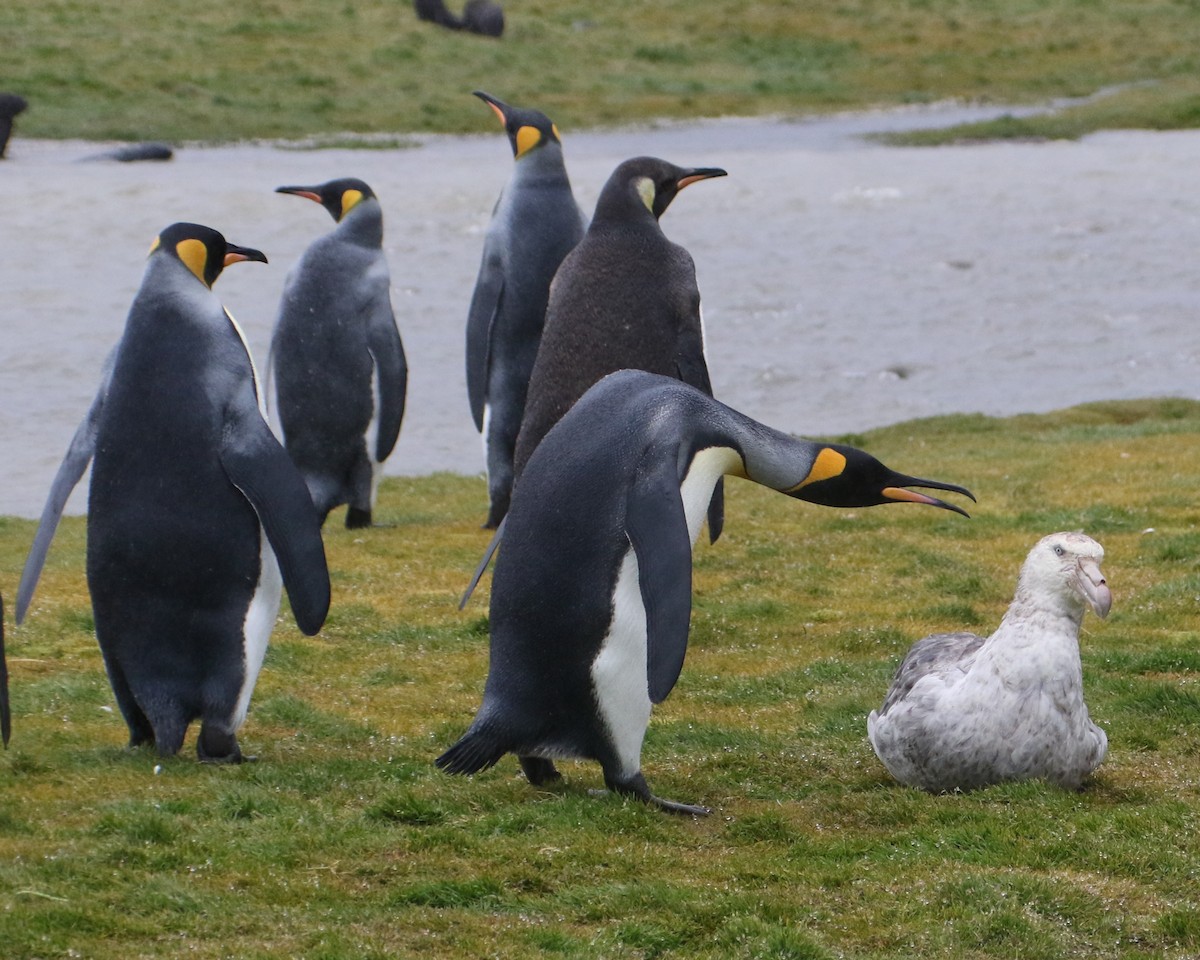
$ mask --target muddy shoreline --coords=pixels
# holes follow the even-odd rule
[[[801,120],[729,120],[562,134],[576,195],[587,211],[615,164],[636,153],[657,155],[681,164],[723,166],[731,175],[688,188],[662,219],[666,234],[689,249],[698,267],[714,389],[720,399],[777,428],[808,435],[848,432],[934,414],[1040,412],[1088,401],[1153,396],[1199,396],[1200,236],[1200,132],[1104,132],[1075,143],[999,143],[926,149],[886,147],[863,136],[874,131],[975,118],[981,112],[947,107]],[[0,342],[0,515],[37,516],[57,464],[93,394],[103,358],[120,333],[152,237],[173,220],[194,220],[219,228],[233,241],[265,250],[271,263],[238,265],[221,278],[216,290],[241,323],[261,367],[285,274],[310,240],[333,224],[318,206],[272,193],[276,185],[358,176],[370,182],[383,203],[395,308],[411,366],[408,411],[388,474],[481,473],[483,453],[468,410],[462,364],[465,317],[491,208],[511,169],[507,143],[498,130],[472,137],[406,137],[404,148],[296,150],[276,143],[181,148],[168,163],[79,163],[97,144],[13,140],[0,170],[0,308],[5,335]],[[84,483],[67,509],[84,512]]]

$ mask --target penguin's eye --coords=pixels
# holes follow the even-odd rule
[[[1065,551],[1062,546],[1057,545],[1053,548],[1056,555],[1060,557],[1064,555]]]

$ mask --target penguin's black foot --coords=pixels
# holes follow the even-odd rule
[[[542,786],[546,784],[561,781],[562,777],[554,765],[552,761],[544,758],[531,756],[519,756],[518,758],[523,772],[531,784],[535,786]]]
[[[346,529],[357,529],[368,528],[372,526],[372,511],[369,509],[365,510],[350,506],[347,511],[345,522]]]
[[[245,759],[234,735],[223,731],[218,731],[203,725],[197,743],[197,754],[200,761],[205,763],[222,764],[239,764]]]
[[[712,812],[710,808],[698,805],[691,805],[663,799],[652,794],[642,774],[638,772],[626,781],[617,781],[606,777],[606,784],[610,790],[623,795],[635,797],[648,805],[656,807],[666,812],[678,815],[695,817],[708,816]]]
[[[482,526],[483,529],[495,530],[499,527],[507,513],[509,508],[509,500],[506,498],[501,502],[493,500],[490,505],[488,515],[486,521]]]
[[[131,751],[144,746],[154,747],[156,745],[153,733],[139,730],[131,730],[129,741],[126,748]]]

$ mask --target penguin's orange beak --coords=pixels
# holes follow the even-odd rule
[[[264,253],[256,249],[242,247],[232,244],[227,243],[226,252],[224,260],[225,267],[237,262],[252,261],[266,263],[268,262],[267,258]]]
[[[698,181],[711,178],[727,176],[727,171],[720,168],[694,168],[686,172],[677,182],[676,186],[677,192],[682,190],[687,186]]]
[[[291,186],[282,186],[276,188],[275,192],[299,196],[309,199],[315,202],[323,204],[323,200],[320,194],[309,187]]]

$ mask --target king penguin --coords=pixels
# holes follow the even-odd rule
[[[513,479],[513,453],[525,406],[526,392],[540,342],[550,284],[562,260],[584,235],[585,218],[573,196],[557,128],[548,117],[537,111],[510,106],[482,91],[474,93],[492,108],[506,130],[515,161],[512,175],[497,201],[485,239],[481,265],[469,309],[466,336],[466,373],[470,406],[476,427],[483,435],[490,501],[486,527],[495,528],[507,511]]]
[[[389,269],[383,250],[383,214],[378,200],[366,182],[345,177],[316,186],[283,186],[276,191],[300,196],[322,204],[338,224],[332,232],[315,240],[287,276],[272,340],[270,362],[276,385],[277,410],[285,446],[304,478],[322,521],[340,504],[350,504],[344,521],[347,528],[370,527],[381,469],[395,446],[404,412],[407,378],[406,358],[391,305]]]
[[[601,380],[545,435],[517,484],[494,574],[490,612],[490,663],[481,707],[467,733],[435,762],[450,773],[469,774],[491,767],[508,751],[517,754],[526,777],[536,785],[558,778],[554,758],[584,758],[599,761],[607,787],[674,813],[703,814],[706,808],[660,799],[651,793],[641,771],[641,749],[653,706],[669,695],[683,667],[691,612],[692,548],[716,482],[725,474],[744,477],[798,499],[838,508],[901,502],[925,504],[965,514],[963,509],[906,487],[925,487],[974,497],[963,487],[899,474],[859,448],[800,440],[758,423],[675,378],[625,369]]]
[[[530,380],[525,412],[515,450],[514,473],[518,480],[532,452],[547,432],[595,382],[617,369],[638,369],[673,377],[712,395],[706,358],[695,267],[689,252],[666,238],[658,221],[680,190],[697,181],[727,175],[720,168],[682,168],[657,158],[639,157],[620,163],[603,187],[585,236],[560,265],[549,297],[544,331]],[[709,536],[714,542],[722,529],[723,501],[718,484],[709,515]]]
[[[241,330],[210,289],[225,266],[238,261],[267,261],[261,252],[228,243],[219,232],[197,224],[177,223],[163,230],[152,245],[143,280],[99,391],[55,477],[18,590],[18,623],[27,610],[51,539],[70,491],[92,459],[87,525],[87,575],[98,641],[112,687],[130,732],[130,747],[152,742],[163,756],[178,753],[190,722],[200,719],[197,755],[206,761],[237,762],[242,758],[235,734],[244,720],[285,586],[298,627],[309,636],[320,630],[330,603],[329,579],[318,518],[302,479],[266,422],[253,363]]]

